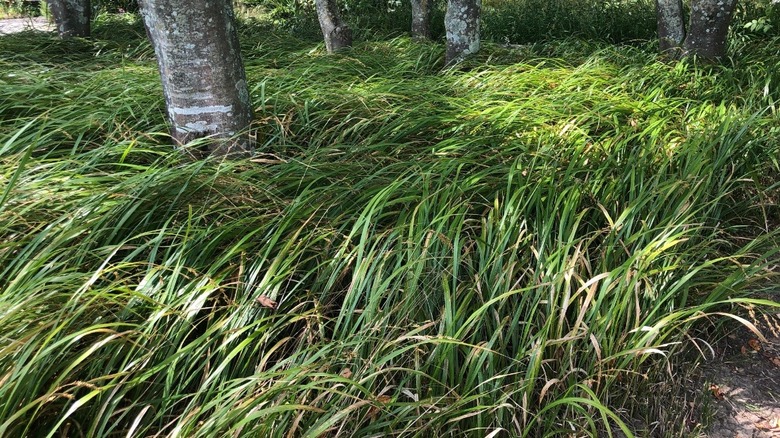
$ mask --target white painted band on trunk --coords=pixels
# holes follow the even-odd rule
[[[197,121],[193,122],[187,123],[183,126],[178,126],[175,128],[177,132],[182,133],[188,133],[192,132],[201,133],[214,133],[219,132],[220,125],[213,123],[209,123],[205,121]]]
[[[196,115],[214,113],[227,113],[232,112],[232,105],[224,106],[217,105],[213,106],[205,106],[201,107],[197,106],[192,107],[178,108],[176,107],[172,108],[172,112],[177,115]]]

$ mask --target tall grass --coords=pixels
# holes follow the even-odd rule
[[[541,40],[558,39],[565,37],[575,37],[623,43],[654,38],[656,27],[654,2],[646,0],[610,0],[598,2],[583,0],[485,0],[483,10],[484,34],[486,38],[498,42],[505,42],[517,44],[533,43]]]
[[[109,39],[98,24],[95,41],[62,41],[34,34],[0,37],[0,174],[3,182],[0,201],[0,434],[4,436],[522,436],[646,434],[658,404],[640,410],[630,403],[639,387],[668,379],[667,367],[700,333],[725,320],[739,303],[777,305],[753,298],[776,259],[776,195],[778,120],[771,56],[735,57],[734,66],[714,67],[659,63],[648,50],[567,41],[536,45],[519,52],[490,46],[461,70],[442,71],[442,48],[402,38],[362,43],[342,56],[326,56],[321,46],[269,31],[242,30],[246,64],[258,117],[258,154],[241,162],[186,162],[168,147],[156,68],[140,33],[126,32],[126,40]],[[653,433],[684,433],[671,421]]]

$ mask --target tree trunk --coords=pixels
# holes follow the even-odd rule
[[[60,38],[79,37],[88,37],[90,34],[90,29],[91,7],[90,0],[47,0],[48,6],[51,14],[54,19]]]
[[[685,37],[685,29],[682,0],[656,0],[657,24],[659,43],[659,48],[661,52],[671,52],[672,56],[677,56]]]
[[[726,41],[729,27],[736,2],[736,0],[693,0],[691,7],[691,13],[688,34],[683,44],[684,55],[695,55],[710,60],[714,60],[725,55],[726,51]]]
[[[413,39],[418,40],[429,40],[431,37],[430,29],[431,9],[432,0],[411,0],[412,14],[412,22],[411,31]]]
[[[328,53],[334,52],[352,45],[352,36],[351,31],[345,22],[341,18],[336,0],[315,0],[316,8],[319,21]]]
[[[252,118],[252,109],[243,64],[241,59],[231,0],[142,0],[140,5],[146,28],[156,52],[173,140],[191,156],[199,158],[207,154],[236,157],[249,154],[254,146],[248,131]],[[206,137],[213,139],[200,150],[184,146],[193,140]]]
[[[458,62],[467,56],[478,51],[480,47],[480,22],[481,0],[449,0],[445,17],[446,41],[446,64],[451,65]]]

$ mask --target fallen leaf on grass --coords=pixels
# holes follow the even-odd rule
[[[264,295],[260,295],[256,300],[256,302],[260,304],[262,306],[267,308],[276,309],[277,305],[277,302]]]
[[[724,394],[718,385],[712,384],[710,386],[710,390],[712,394],[715,398],[719,400],[723,400],[725,396]]]
[[[750,339],[748,342],[748,346],[754,351],[760,351],[762,347],[760,341],[756,339]]]
[[[345,367],[345,369],[344,367],[338,375],[346,379],[350,379],[351,378],[353,374],[351,370],[350,369]]]
[[[381,395],[376,397],[375,401],[383,405],[387,404],[393,399],[389,396],[385,395]],[[378,414],[381,408],[375,405],[370,408],[368,414],[369,418],[374,419]]]
[[[770,359],[772,363],[776,366],[780,367],[780,357],[773,357]]]

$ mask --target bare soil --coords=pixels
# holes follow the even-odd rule
[[[751,309],[745,317],[759,329],[764,338],[741,325],[714,346],[714,357],[701,365],[701,377],[699,390],[706,392],[700,399],[704,400],[703,417],[709,419],[707,438],[780,438],[780,313],[760,314]]]
[[[4,19],[0,20],[0,36],[6,34],[16,33],[29,30],[44,31],[50,31],[54,30],[54,26],[44,17],[29,17],[27,18],[20,18]]]

